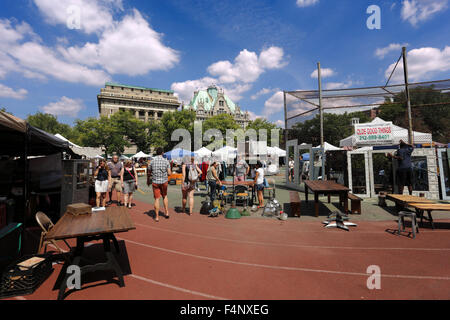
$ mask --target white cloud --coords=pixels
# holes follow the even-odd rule
[[[297,0],[296,3],[298,7],[306,7],[314,5],[318,3],[320,1],[318,0]]]
[[[325,84],[325,89],[327,90],[344,89],[350,88],[353,84],[353,81],[349,80],[351,81],[343,82],[330,82]]]
[[[402,47],[406,47],[410,44],[406,43],[402,44],[396,43],[391,43],[393,44],[389,44],[387,47],[381,48],[377,48],[375,54],[375,56],[381,59],[382,59],[389,53],[393,51],[398,51],[399,56],[402,49]]]
[[[278,127],[284,128],[285,126],[285,121],[283,120],[278,120],[274,122]]]
[[[336,75],[336,73],[333,69],[327,68],[321,68],[321,77],[324,78],[331,77]],[[313,78],[317,79],[318,77],[318,71],[317,69],[313,71],[310,76]]]
[[[242,95],[251,89],[254,82],[258,80],[261,74],[269,70],[282,68],[288,63],[284,61],[284,53],[282,48],[276,47],[271,47],[262,50],[259,56],[254,52],[249,51],[246,49],[242,50],[232,63],[226,60],[217,62],[210,65],[206,70],[212,77],[208,76],[197,80],[189,80],[182,82],[173,83],[171,87],[182,100],[186,102],[191,100],[194,91],[207,88],[210,84],[215,84],[223,88],[225,92],[233,101],[237,102],[242,99]]]
[[[180,99],[182,101],[187,104],[191,100],[193,96],[194,91],[206,88],[211,85],[217,83],[217,79],[209,77],[205,77],[197,80],[189,80],[182,82],[176,82],[171,85],[171,88]]]
[[[5,98],[20,99],[24,99],[28,93],[28,91],[24,89],[21,89],[15,90],[0,83],[0,97]]]
[[[50,0],[34,0],[34,2],[44,17],[47,23],[54,25],[60,24],[67,25],[67,21],[70,19],[71,13],[67,10],[72,6],[76,7],[80,9],[80,23],[81,31],[89,34],[103,31],[110,27],[114,24],[113,16],[114,10],[123,10],[122,0]]]
[[[282,48],[276,47],[271,47],[262,51],[259,56],[254,52],[249,51],[246,49],[242,50],[236,58],[233,63],[227,60],[217,62],[209,66],[207,70],[210,75],[217,77],[221,83],[232,83],[240,81],[247,83],[255,82],[265,70],[282,68],[285,64],[283,60],[284,53]]]
[[[255,94],[251,96],[251,100],[256,100],[260,97],[266,95],[275,91],[277,91],[280,89],[277,89],[263,88]]]
[[[407,56],[408,60],[408,69],[410,81],[416,82],[429,80],[437,74],[450,71],[450,46],[446,46],[442,51],[438,48],[427,47],[416,49],[409,51]],[[404,81],[403,68],[403,64],[399,63],[390,83],[400,83]],[[386,79],[389,77],[396,63],[392,63],[385,72]]]
[[[165,46],[162,42],[162,35],[151,29],[148,23],[137,10],[133,10],[133,14],[125,16],[121,22],[104,32],[101,36],[98,43],[87,43],[82,47],[59,48],[60,52],[67,60],[93,67],[94,66],[100,66],[111,74],[124,74],[132,76],[143,75],[155,70],[166,70],[171,68],[179,62],[179,53],[173,49]]]
[[[248,111],[250,120],[254,121],[254,120],[258,119],[263,118],[262,116],[258,115],[254,112],[250,111]]]
[[[403,21],[408,21],[411,25],[416,26],[421,22],[425,21],[429,19],[437,13],[446,9],[448,4],[448,0],[404,0],[402,3],[401,16]]]
[[[59,101],[51,103],[45,106],[41,107],[41,110],[46,113],[52,114],[56,116],[68,116],[73,118],[77,116],[80,110],[84,109],[85,107],[81,99],[73,99],[63,96]]]
[[[275,93],[265,102],[264,107],[265,107],[263,112],[266,117],[268,117],[273,114],[275,114],[283,110],[284,110],[284,95],[283,91],[278,91]]]

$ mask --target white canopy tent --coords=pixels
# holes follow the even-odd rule
[[[145,154],[145,153],[141,151],[131,157],[132,158],[147,158],[151,157],[151,155]]]
[[[408,141],[408,130],[404,128],[394,125],[392,125],[393,136],[393,140],[392,144],[399,144],[400,140]],[[424,133],[413,131],[414,142],[419,144],[424,143],[432,143],[432,133]],[[340,141],[340,147],[356,147],[357,138],[355,134]],[[387,122],[380,118],[376,117],[370,124],[386,124]]]
[[[326,142],[324,144],[324,150],[325,152],[330,151],[340,151],[344,149],[335,146]],[[321,148],[320,144],[319,146],[315,147],[317,148]]]
[[[212,155],[212,151],[206,148],[207,147],[202,147],[202,148],[196,151],[195,152],[195,153],[198,158],[209,157]]]
[[[76,154],[80,156],[84,156],[88,159],[98,159],[97,155],[102,154],[102,148],[86,147],[82,147],[73,143],[66,138],[60,134],[55,134],[55,137],[68,143],[71,150]]]
[[[215,160],[224,161],[228,161],[236,158],[237,156],[237,148],[233,148],[228,146],[226,146],[222,148],[212,153],[212,154],[215,159]]]
[[[281,149],[278,147],[267,147],[267,151],[268,155],[272,156],[285,157],[286,157],[286,151]]]

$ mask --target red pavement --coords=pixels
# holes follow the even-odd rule
[[[349,232],[325,229],[320,223],[292,219],[286,222],[268,219],[244,218],[237,220],[228,220],[223,217],[211,218],[197,214],[190,216],[172,211],[170,220],[161,218],[158,224],[144,212],[154,209],[151,205],[136,201],[137,206],[130,211],[137,229],[129,232],[116,235],[119,241],[123,241],[132,273],[125,276],[125,287],[121,288],[115,283],[107,283],[103,280],[85,284],[82,290],[70,293],[65,299],[239,299],[288,299],[450,299],[450,230],[421,229],[416,239],[393,235],[385,230],[396,228],[396,221],[374,222],[359,221],[358,226]],[[33,299],[56,299],[58,293],[54,287],[61,269],[61,265],[55,265],[55,272],[34,294],[18,298]],[[381,290],[369,290],[366,285],[369,275],[365,272],[371,264],[381,267]]]

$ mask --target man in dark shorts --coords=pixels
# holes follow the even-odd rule
[[[159,214],[160,202],[159,200],[162,196],[165,212],[165,219],[169,218],[168,201],[167,195],[168,181],[168,176],[172,174],[169,161],[163,158],[163,149],[159,146],[156,151],[157,156],[151,161],[148,171],[147,185],[150,186],[150,181],[149,177],[152,176],[152,187],[155,200],[155,221],[159,223]]]
[[[402,140],[400,140],[400,149],[396,153],[396,155],[389,154],[392,158],[398,160],[398,166],[397,173],[398,185],[399,189],[398,190],[399,194],[403,194],[404,185],[408,187],[409,194],[412,195],[413,188],[412,185],[412,167],[411,156],[414,149],[413,145],[408,144]]]

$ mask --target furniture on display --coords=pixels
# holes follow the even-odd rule
[[[109,207],[104,211],[100,211],[85,215],[76,216],[66,213],[54,226],[46,235],[44,241],[61,240],[76,238],[77,242],[75,250],[70,264],[80,266],[81,274],[102,270],[113,270],[118,278],[120,287],[125,286],[122,271],[118,263],[111,250],[110,242],[112,241],[117,252],[119,252],[119,246],[114,234],[136,229],[127,210],[123,207]],[[106,256],[106,262],[82,266],[80,264],[85,244],[94,240],[102,240],[103,244],[103,248]],[[66,273],[59,289],[58,299],[60,300],[64,298],[66,287],[67,289],[67,280],[70,275]]]

